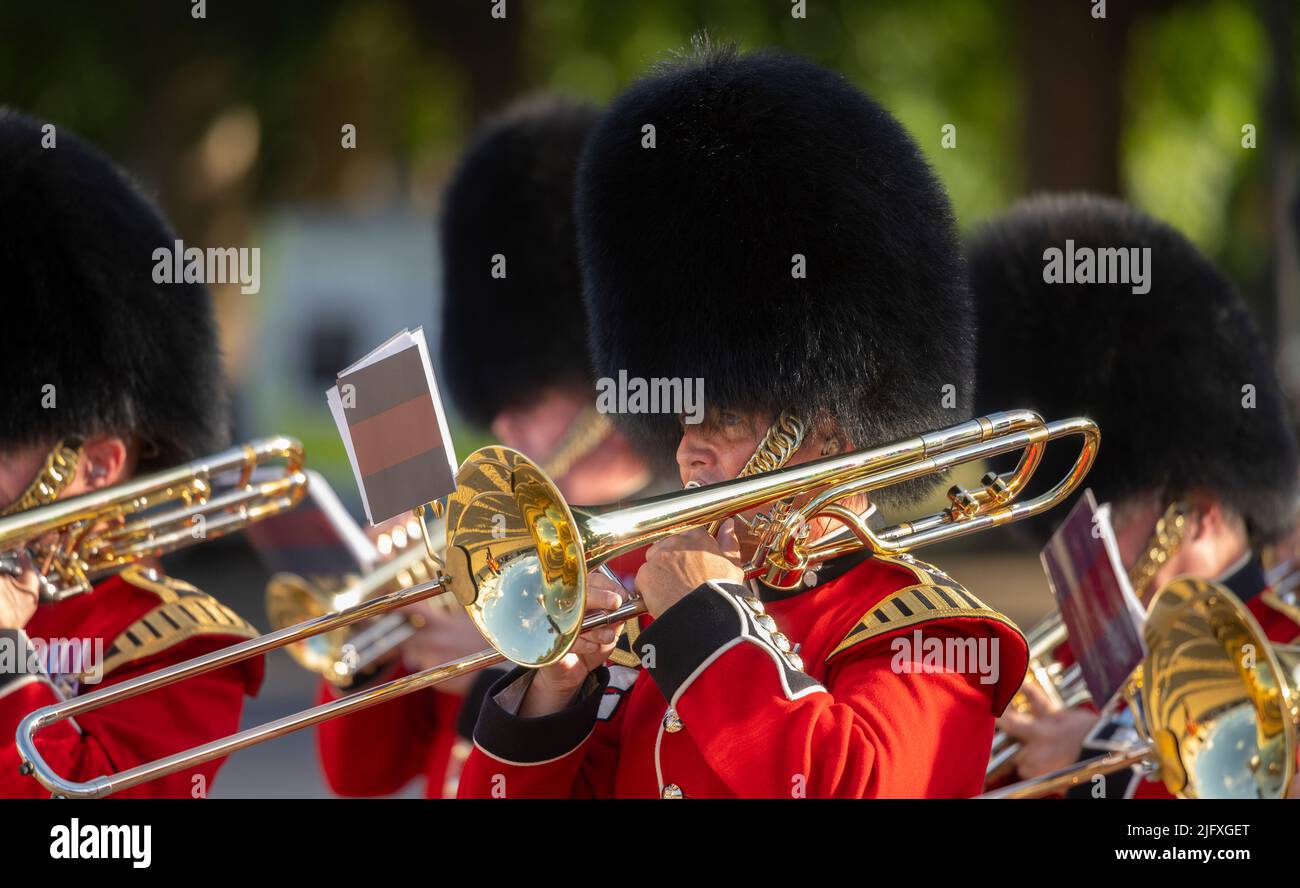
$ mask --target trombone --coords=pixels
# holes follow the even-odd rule
[[[1068,640],[1068,630],[1059,611],[1053,611],[1026,635],[1029,648],[1029,662],[1025,683],[1034,682],[1060,709],[1070,709],[1089,701],[1091,697],[1078,662],[1065,667],[1053,657],[1054,651]],[[1139,601],[1143,601],[1157,571],[1181,545],[1187,522],[1187,513],[1182,503],[1174,502],[1159,519],[1144,554],[1128,572],[1128,579]],[[997,731],[993,740],[990,759],[986,771],[986,784],[996,782],[1011,772],[1014,758],[1023,745],[1004,731]],[[1010,704],[1020,710],[1028,708],[1025,697],[1019,691]]]
[[[1086,702],[1091,698],[1077,661],[1066,667],[1052,657],[1053,652],[1068,639],[1068,630],[1058,610],[1050,614],[1025,634],[1029,659],[1025,683],[1035,683],[1059,708],[1070,709]],[[1023,745],[1004,731],[998,730],[994,736],[986,772],[986,783],[997,782],[1011,771],[1013,759]],[[1019,708],[1027,706],[1021,692],[1017,692],[1010,705]]]
[[[361,602],[432,580],[442,565],[430,558],[421,546],[411,545],[391,560],[359,578],[351,578],[334,592],[326,584],[285,572],[274,574],[266,588],[266,609],[273,630],[285,629],[307,620],[324,616]],[[337,687],[348,687],[357,675],[394,658],[401,645],[419,630],[422,618],[415,614],[386,613],[366,623],[329,631],[288,645],[285,650],[300,666],[319,675]],[[450,610],[456,604],[448,593],[429,598],[430,604]]]
[[[58,797],[101,797],[506,660],[531,668],[558,661],[583,631],[622,622],[646,611],[636,596],[610,612],[585,615],[587,573],[620,554],[669,536],[775,503],[769,514],[755,519],[763,534],[745,575],[780,582],[784,573],[861,548],[895,554],[1036,515],[1064,501],[1076,490],[1095,459],[1100,433],[1092,420],[1077,418],[1048,423],[1030,410],[994,414],[882,446],[644,500],[622,508],[570,506],[538,465],[517,452],[497,445],[476,450],[461,467],[447,505],[446,563],[434,581],[396,590],[257,638],[30,713],[19,726],[16,743],[26,771]],[[34,735],[53,723],[364,620],[449,590],[467,610],[492,647],[132,768],[79,783],[62,778],[41,758]],[[1013,451],[1022,451],[1016,467],[1004,474],[986,473],[977,489],[950,488],[948,508],[877,530],[840,501]],[[1080,437],[1080,452],[1069,472],[1049,490],[1023,503],[1018,500],[1051,440]],[[847,538],[808,543],[803,532],[806,523],[823,516],[849,527]]]
[[[41,603],[57,602],[90,591],[96,579],[146,558],[159,556],[223,535],[294,507],[306,493],[308,478],[302,470],[304,459],[303,446],[293,438],[279,436],[258,440],[176,467],[100,490],[0,518],[0,569],[15,573],[29,563],[39,577]],[[254,479],[255,470],[282,461],[277,475],[269,480]]]
[[[1137,765],[1154,767],[1170,792],[1182,798],[1284,798],[1295,774],[1296,734],[1300,716],[1300,646],[1272,645],[1248,610],[1225,587],[1201,579],[1179,578],[1166,585],[1153,599],[1144,631],[1149,654],[1127,683],[1124,696],[1144,741],[1124,751],[1113,752],[984,794],[981,798],[1035,798],[1066,790],[1100,776]]]

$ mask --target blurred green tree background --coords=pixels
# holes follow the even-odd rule
[[[1030,190],[1083,188],[1118,194],[1179,227],[1227,268],[1243,289],[1275,346],[1292,337],[1290,385],[1300,391],[1300,313],[1293,232],[1285,227],[1295,190],[1300,31],[1295,0],[1110,0],[1104,19],[1094,18],[1098,0],[936,0],[924,3],[806,0],[806,18],[792,17],[793,0],[508,0],[504,20],[491,15],[498,0],[206,0],[206,19],[193,18],[194,0],[58,4],[12,1],[0,6],[0,101],[79,131],[128,166],[156,194],[188,242],[243,242],[272,207],[317,204],[363,212],[397,204],[434,217],[443,181],[474,124],[522,93],[551,87],[602,102],[702,30],[743,45],[787,47],[842,72],[897,114],[915,135],[950,189],[959,218],[967,228]],[[220,293],[229,351],[238,358],[243,338],[237,297]],[[356,150],[338,150],[341,124],[357,126]],[[944,125],[956,126],[956,148],[940,145]],[[1245,125],[1255,127],[1258,148],[1241,146]]]

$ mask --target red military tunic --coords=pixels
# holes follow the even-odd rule
[[[396,793],[418,776],[425,777],[425,795],[432,799],[454,794],[454,779],[462,753],[458,749],[459,735],[457,729],[464,698],[427,688],[351,715],[333,719],[317,726],[318,753],[329,788],[339,795],[355,797],[381,796]],[[341,692],[323,680],[318,695],[318,703],[337,699]],[[385,681],[410,674],[403,664],[383,675]],[[484,693],[467,695],[480,700]],[[487,677],[494,681],[499,672]]]
[[[195,588],[143,567],[134,567],[97,585],[93,592],[39,608],[23,631],[7,634],[33,652],[57,639],[89,640],[89,645],[102,645],[103,661],[97,664],[70,657],[46,664],[35,674],[25,665],[0,672],[0,797],[48,797],[50,793],[32,777],[19,774],[21,762],[14,739],[20,720],[31,712],[81,692],[107,686],[195,657],[257,635],[256,630],[225,606]],[[263,676],[263,662],[256,658],[48,726],[36,735],[37,747],[48,764],[66,779],[80,782],[128,768],[237,731],[245,694],[256,694]],[[117,794],[123,797],[187,797],[205,795],[222,761],[217,759]],[[49,668],[74,662],[79,674],[60,675]],[[102,668],[102,684],[87,684],[96,668]]]
[[[980,791],[996,718],[1019,686],[1028,661],[1024,638],[1008,619],[985,606],[941,572],[916,560],[852,555],[819,567],[796,593],[781,597],[765,587],[763,602],[747,586],[715,581],[698,587],[641,631],[634,644],[644,668],[610,665],[593,672],[587,691],[569,710],[530,720],[513,714],[532,674],[519,669],[504,678],[485,702],[460,785],[460,796],[707,797],[807,797],[968,796]],[[971,658],[964,665],[941,656],[945,646]]]
[[[484,670],[465,697],[440,692],[435,686],[411,693],[355,714],[321,723],[317,729],[318,753],[328,785],[336,794],[353,797],[368,797],[395,794],[417,777],[423,777],[426,798],[454,797],[464,759],[470,749],[467,741],[485,695],[507,670],[499,669]],[[644,548],[611,561],[611,568],[629,588],[644,559]],[[338,699],[340,691],[323,680],[318,692],[318,703]],[[400,662],[378,680],[389,680],[410,674],[410,670]]]

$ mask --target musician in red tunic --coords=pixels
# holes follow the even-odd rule
[[[1102,445],[1087,482],[1101,502],[1108,502],[1124,568],[1142,574],[1140,593],[1146,600],[1171,579],[1187,574],[1220,582],[1243,601],[1272,641],[1290,643],[1300,637],[1297,602],[1268,588],[1259,554],[1296,526],[1297,447],[1269,355],[1244,303],[1226,277],[1175,229],[1112,199],[1076,195],[1034,197],[987,224],[975,235],[967,255],[979,319],[978,397],[983,406],[1012,404],[1050,414],[1089,415],[1103,431]],[[1000,725],[1023,743],[1017,764],[1021,777],[1037,776],[1075,762],[1098,721],[1092,708],[1060,709],[1034,687],[1027,686],[1028,712],[1009,711]],[[1107,783],[1106,797],[1168,796],[1162,784],[1124,772]],[[1054,515],[1013,525],[1013,533],[1037,549],[1050,537]],[[1072,265],[1069,280],[1048,281],[1057,258]],[[1040,478],[1049,475],[1059,454],[1048,454]],[[1084,747],[1084,758],[1099,753]]]
[[[840,76],[800,58],[703,46],[631,87],[610,109],[587,144],[578,181],[578,219],[593,353],[599,378],[703,384],[703,401],[618,416],[646,440],[673,441],[683,484],[712,484],[738,476],[757,449],[769,449],[796,420],[789,466],[957,423],[970,405],[970,313],[947,196],[899,123]],[[715,539],[701,528],[651,545],[635,583],[651,615],[635,642],[636,667],[605,664],[615,631],[592,629],[557,664],[537,670],[515,669],[494,686],[483,705],[461,784],[461,796],[787,797],[965,796],[979,791],[995,721],[1023,676],[1026,650],[1019,630],[941,571],[915,559],[851,554],[809,566],[791,590],[745,581],[740,567],[755,543],[744,524],[729,519]],[[620,602],[616,586],[595,572],[589,576],[589,609],[608,610]],[[928,489],[921,481],[883,494],[885,507],[910,503]],[[808,539],[824,539],[844,529],[817,518]],[[864,512],[876,505],[860,497],[848,504]]]
[[[572,215],[572,187],[580,149],[598,113],[594,108],[553,97],[536,97],[516,104],[478,132],[447,187],[440,233],[444,267],[441,344],[442,379],[456,409],[472,423],[491,432],[499,441],[540,461],[571,503],[603,503],[661,491],[649,463],[594,405]],[[427,797],[452,796],[482,696],[502,671],[490,670],[396,699],[357,715],[325,722],[317,729],[322,764],[331,789],[346,796],[393,794],[421,775]],[[403,646],[401,661],[369,679],[394,678],[480,650],[487,645],[459,606],[449,613],[416,604],[423,614],[423,629]],[[630,585],[642,558],[636,552],[614,565]],[[319,700],[335,699],[340,691],[323,681]]]
[[[45,148],[41,121],[0,111],[0,261],[5,269],[2,309],[8,334],[0,355],[4,384],[0,397],[0,514],[14,515],[61,498],[106,489],[137,474],[173,467],[221,448],[227,433],[219,353],[209,297],[202,284],[154,282],[153,250],[173,247],[177,239],[159,212],[111,161],[67,131],[58,131],[56,147]],[[226,646],[257,634],[242,618],[200,590],[164,575],[157,564],[142,564],[101,582],[90,592],[49,604],[38,604],[38,581],[30,563],[18,560],[0,574],[0,796],[49,796],[36,780],[22,772],[14,738],[20,720],[37,708]],[[263,667],[257,658],[57,724],[37,733],[36,744],[48,764],[68,779],[85,782],[237,731],[245,695],[257,692]],[[222,761],[213,761],[134,788],[122,796],[205,796]]]

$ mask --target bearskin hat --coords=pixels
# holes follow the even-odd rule
[[[591,378],[573,216],[573,186],[582,146],[599,113],[594,107],[551,96],[537,96],[518,103],[482,127],[459,162],[445,194],[440,230],[444,274],[441,343],[442,367],[449,394],[458,411],[475,424],[486,427],[501,410],[525,402],[546,385],[575,383],[589,387]],[[496,255],[505,258],[504,276],[494,276]]]
[[[694,51],[669,62],[621,94],[601,120],[586,148],[578,184],[579,239],[596,376],[702,379],[706,409],[776,411],[833,419],[857,447],[868,447],[958,422],[970,415],[965,386],[973,367],[973,320],[948,196],[902,124],[842,76],[799,57],[773,52],[738,53],[735,47],[697,44]],[[621,416],[623,424],[660,444],[680,434],[675,415]],[[948,385],[956,387],[956,410],[943,400]]]
[[[979,317],[977,404],[981,413],[1010,408],[1031,408],[1050,420],[1085,414],[1098,422],[1102,437],[1097,460],[1083,486],[1092,488],[1100,501],[1118,501],[1147,490],[1172,498],[1197,489],[1213,494],[1244,519],[1253,541],[1261,545],[1288,529],[1293,521],[1297,472],[1296,443],[1271,361],[1249,312],[1227,278],[1177,230],[1118,201],[1089,195],[1041,196],[1023,202],[977,231],[968,250],[969,275]],[[1145,283],[1045,283],[1050,248],[1060,249],[1062,261],[1069,262],[1069,240],[1079,262],[1081,249],[1150,248]],[[1064,444],[1051,446],[1029,495],[1056,480],[1078,451]],[[1042,543],[1065,514],[1065,507],[1024,524],[1021,537]]]
[[[175,465],[222,447],[228,434],[225,392],[211,302],[204,285],[189,283],[154,283],[155,249],[174,249],[176,237],[161,213],[127,175],[96,149],[62,128],[53,131],[53,146],[43,148],[43,122],[0,108],[0,297],[7,336],[0,354],[4,369],[3,406],[0,410],[0,446],[27,446],[76,435],[120,434],[141,443],[140,467],[147,470]]]

